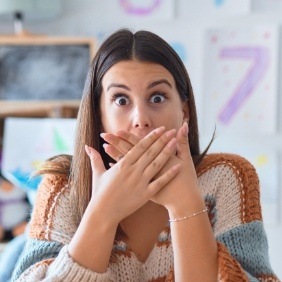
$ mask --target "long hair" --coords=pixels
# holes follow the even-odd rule
[[[198,165],[206,153],[208,148],[201,154],[200,152],[198,126],[195,102],[192,88],[189,76],[183,63],[172,47],[165,41],[155,34],[148,31],[139,31],[135,33],[127,29],[120,29],[106,39],[97,52],[90,67],[84,89],[77,120],[75,148],[70,168],[71,198],[74,202],[73,206],[76,210],[76,215],[79,222],[91,198],[92,184],[92,173],[89,159],[85,152],[84,145],[87,144],[100,152],[106,168],[111,160],[102,147],[103,141],[100,136],[102,127],[101,123],[100,100],[102,89],[102,79],[106,72],[114,65],[121,61],[136,60],[143,62],[149,62],[159,64],[166,68],[174,78],[178,92],[182,101],[187,103],[189,111],[189,132],[188,136],[190,149],[194,162],[195,167]]]

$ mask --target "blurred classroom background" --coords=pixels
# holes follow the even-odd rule
[[[89,62],[100,44],[112,31],[124,27],[134,30],[145,29],[157,33],[169,42],[185,63],[194,88],[199,118],[200,133],[202,149],[207,145],[216,126],[216,138],[211,148],[211,152],[228,152],[240,154],[249,160],[256,168],[260,178],[262,207],[265,225],[269,240],[270,257],[271,263],[278,276],[282,277],[281,255],[282,251],[282,165],[281,161],[282,145],[282,72],[281,30],[282,22],[282,0],[102,0],[0,0],[0,158],[1,172],[6,179],[26,192],[31,206],[37,182],[27,182],[23,174],[35,168],[37,164],[51,154],[65,152],[72,153],[72,138],[75,125],[75,119]]]

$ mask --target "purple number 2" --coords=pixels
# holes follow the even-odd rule
[[[254,89],[258,84],[261,80],[265,73],[269,62],[269,53],[266,48],[258,47],[239,47],[235,48],[225,48],[221,50],[220,55],[221,58],[235,58],[251,60],[254,62],[248,72],[242,81],[238,86],[231,97],[220,112],[218,118],[223,124],[228,124],[240,107],[245,101],[252,93]]]

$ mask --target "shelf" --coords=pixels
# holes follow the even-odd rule
[[[6,101],[0,100],[0,118],[13,117],[52,117],[56,118],[65,117],[73,118],[77,116],[78,109],[79,107],[80,101],[75,100],[69,101],[10,101]]]

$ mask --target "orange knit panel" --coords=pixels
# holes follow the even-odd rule
[[[262,275],[258,277],[258,280],[264,282],[280,282],[282,281],[275,276],[273,275]]]
[[[217,241],[218,251],[218,264],[219,274],[218,272],[219,281],[224,282],[238,282],[238,281],[242,282],[249,281],[242,268],[238,262],[231,256],[227,248],[222,243],[218,242]]]
[[[52,220],[55,205],[56,201],[55,200],[58,195],[61,191],[63,187],[67,184],[67,180],[65,177],[53,176],[45,176],[42,181],[38,189],[35,205],[33,211],[32,219],[30,225],[29,236],[36,239],[49,240],[48,230],[50,230],[52,223],[51,218]]]
[[[216,166],[221,165],[225,165],[230,167],[234,172],[238,180],[240,192],[241,204],[241,217],[242,223],[247,223],[256,220],[262,220],[262,215],[260,203],[260,193],[258,176],[253,166],[245,159],[237,155],[231,154],[222,154],[213,154],[207,155],[201,163],[196,169],[198,176],[202,175],[203,173]]]
[[[166,278],[165,282],[174,282],[175,280],[174,273],[174,269],[172,268]]]

